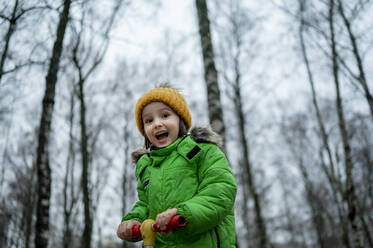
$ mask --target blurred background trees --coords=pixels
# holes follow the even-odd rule
[[[136,183],[130,151],[144,144],[133,119],[133,108],[140,95],[160,82],[169,81],[182,91],[190,105],[194,125],[212,124],[225,138],[225,149],[238,183],[236,206],[237,241],[239,247],[292,247],[296,248],[315,247],[373,247],[373,142],[372,53],[373,36],[371,15],[373,8],[372,1],[321,0],[274,0],[259,4],[252,1],[227,0],[211,1],[187,1],[176,6],[174,1],[127,1],[123,0],[93,1],[2,0],[0,4],[0,190],[0,247],[138,247],[139,243],[132,244],[117,240],[115,232],[123,214],[130,210],[136,199]]]

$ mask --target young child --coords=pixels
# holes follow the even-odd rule
[[[161,230],[165,230],[168,222],[176,214],[184,215],[187,222],[186,226],[168,233],[157,234],[155,247],[173,247],[182,248],[187,247],[210,248],[214,247],[229,248],[235,247],[235,233],[234,204],[236,193],[236,184],[230,166],[223,152],[219,149],[220,137],[209,128],[205,127],[195,127],[190,129],[192,122],[188,106],[183,96],[168,84],[163,84],[147,92],[138,100],[135,110],[136,123],[140,132],[145,138],[145,148],[138,149],[132,153],[136,168],[138,200],[131,211],[123,217],[122,222],[118,227],[117,233],[118,237],[128,241],[132,241],[132,226],[141,224],[145,219],[154,219]]]

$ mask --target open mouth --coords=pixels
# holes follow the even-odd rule
[[[160,140],[164,138],[167,138],[168,136],[168,132],[163,132],[165,133],[161,133],[154,136],[157,138],[155,139]]]

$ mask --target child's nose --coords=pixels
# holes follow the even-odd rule
[[[157,119],[154,120],[154,123],[155,127],[158,127],[162,125],[162,124],[161,120],[157,118]]]

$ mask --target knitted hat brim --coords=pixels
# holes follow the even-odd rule
[[[192,120],[191,115],[187,104],[184,98],[177,90],[170,88],[155,88],[150,90],[143,95],[137,102],[135,109],[135,113],[136,123],[139,130],[141,134],[145,137],[145,134],[143,126],[142,116],[142,112],[146,105],[152,102],[160,102],[164,103],[174,110],[184,121],[188,130],[192,126]]]

